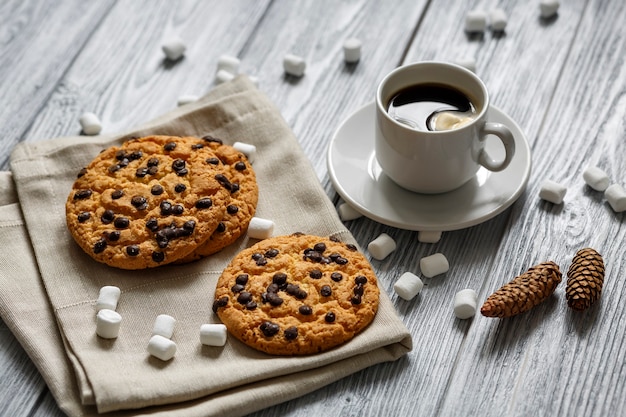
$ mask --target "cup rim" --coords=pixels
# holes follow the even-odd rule
[[[488,91],[484,83],[475,73],[460,65],[449,62],[432,60],[434,61],[421,61],[408,64],[397,67],[386,75],[379,83],[376,92],[376,106],[378,111],[389,121],[395,126],[407,131],[428,135],[445,135],[451,132],[460,132],[464,130],[471,129],[484,118],[490,105],[490,99]],[[484,97],[484,101],[480,111],[472,121],[458,128],[454,129],[437,131],[425,130],[418,130],[410,127],[390,117],[385,106],[382,102],[382,90],[384,86],[391,78],[396,76],[400,72],[407,71],[416,67],[435,67],[442,66],[462,73],[475,81],[479,87]],[[460,89],[458,86],[453,87]],[[468,94],[464,90],[463,93]]]

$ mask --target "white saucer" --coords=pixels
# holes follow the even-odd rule
[[[516,147],[515,154],[510,164],[504,171],[494,173],[481,167],[474,179],[456,190],[447,193],[432,195],[415,193],[401,188],[385,175],[376,161],[374,150],[374,129],[375,107],[373,102],[358,110],[345,120],[335,133],[329,146],[327,160],[329,175],[336,190],[341,197],[363,215],[383,224],[403,229],[422,231],[446,231],[462,229],[479,224],[503,212],[522,194],[529,178],[531,167],[530,149],[522,131],[516,123],[500,110],[492,106],[489,110],[488,120],[508,125],[514,135]],[[504,151],[499,139],[488,137],[486,147],[495,159],[503,157]]]

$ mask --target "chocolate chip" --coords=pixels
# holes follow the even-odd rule
[[[322,277],[322,273],[321,271],[317,269],[314,269],[309,272],[309,277],[313,279],[321,279]]]
[[[366,277],[361,275],[355,278],[355,283],[358,285],[363,285],[367,283],[368,281]]]
[[[271,337],[275,335],[279,332],[280,329],[278,325],[274,323],[268,321],[264,321],[259,327],[259,328],[263,334],[267,337]]]
[[[326,285],[323,285],[320,290],[320,294],[324,297],[328,297],[332,295],[332,290],[330,286]]]
[[[147,174],[152,175],[154,175],[158,173],[158,167],[156,166],[151,166],[147,168]]]
[[[152,186],[151,190],[151,194],[154,195],[160,195],[164,192],[164,188],[160,185],[158,184],[156,184]]]
[[[167,215],[171,214],[172,209],[172,205],[169,201],[165,200],[160,203],[160,209],[161,215]]]
[[[110,166],[109,165],[108,169],[107,169],[109,173],[113,173],[118,171],[122,168],[121,167],[119,164],[114,164]]]
[[[236,284],[231,287],[231,291],[234,293],[240,293],[245,288],[244,286],[239,284]]]
[[[277,256],[279,253],[279,251],[277,249],[273,248],[269,249],[265,252],[265,257],[269,258],[273,258]]]
[[[356,251],[358,250],[356,246],[353,244],[346,244],[346,248],[347,248],[352,251]]]
[[[340,265],[344,265],[348,263],[349,262],[348,259],[342,257],[338,257],[340,258],[335,259],[335,263],[336,263]]]
[[[88,189],[80,189],[82,190],[78,190],[74,195],[73,199],[76,200],[81,200],[89,198],[92,194],[92,191]]]
[[[220,161],[219,159],[215,157],[211,157],[206,159],[206,163],[213,165],[219,165]]]
[[[159,159],[155,157],[151,157],[147,162],[147,166],[150,167],[158,166],[159,162]]]
[[[145,177],[148,173],[148,168],[145,167],[141,167],[137,169],[135,173],[136,177],[141,178]]]
[[[106,224],[108,224],[110,223],[114,220],[115,216],[114,212],[111,210],[105,210],[101,217],[101,221]]]
[[[150,218],[146,223],[146,228],[153,232],[156,232],[158,229],[158,222],[156,218]]]
[[[139,254],[140,250],[138,245],[130,245],[126,247],[126,251],[127,255],[132,256],[136,256]]]
[[[245,306],[246,309],[249,310],[253,310],[257,308],[257,303],[253,301],[249,301]]]
[[[191,234],[195,229],[196,223],[194,220],[189,220],[185,222],[182,227],[183,229]]]
[[[221,233],[225,231],[226,230],[226,226],[225,223],[221,222],[219,222],[217,228],[216,227],[216,232]]]
[[[237,298],[237,300],[240,304],[244,304],[244,305],[251,301],[252,301],[252,295],[251,293],[246,291],[241,291],[243,292],[240,292]]]
[[[184,208],[182,205],[178,204],[172,206],[171,211],[172,214],[177,215],[182,215],[184,212]]]
[[[338,253],[334,252],[329,255],[329,258],[333,261],[337,261],[335,260],[339,258],[340,257],[342,256]]]
[[[118,241],[121,236],[121,233],[118,231],[114,231],[107,233],[105,237],[110,241]]]
[[[130,224],[130,220],[127,218],[123,217],[119,217],[114,220],[114,226],[119,229],[124,229],[128,228]]]
[[[77,218],[79,223],[83,223],[90,219],[91,215],[89,212],[82,212],[78,214]]]
[[[115,200],[121,198],[124,194],[125,193],[121,190],[114,190],[111,194],[111,198]]]
[[[280,272],[273,274],[272,282],[280,286],[284,284],[286,284],[287,279],[287,275],[284,273]]]
[[[158,246],[163,249],[167,247],[169,243],[168,229],[162,229],[157,232],[155,236],[156,241]]]
[[[195,144],[192,144],[191,148],[195,150],[200,149],[201,149],[205,146],[203,144],[199,143]]]
[[[237,213],[239,209],[236,205],[228,205],[227,208],[227,213],[231,215],[233,215]]]
[[[355,305],[357,305],[361,304],[362,300],[361,296],[357,295],[356,295],[351,298],[351,303]]]
[[[341,281],[343,277],[341,273],[337,272],[333,272],[330,277],[333,281],[337,282]]]
[[[262,258],[263,258],[264,255],[260,253],[256,252],[251,255],[251,258],[256,261]]]
[[[207,136],[202,137],[203,140],[214,143],[223,144],[223,142],[221,139],[213,137],[209,135],[205,135]]]
[[[246,169],[246,164],[243,162],[240,161],[235,164],[235,169],[238,171],[242,171]]]
[[[320,262],[322,258],[322,255],[318,252],[314,250],[310,250],[305,256],[305,260],[308,259],[314,262]]]
[[[175,142],[167,142],[163,147],[165,151],[171,151],[175,149],[177,145]]]
[[[311,307],[307,305],[301,305],[298,310],[300,314],[305,315],[311,315],[313,311]]]
[[[327,323],[331,323],[335,321],[336,317],[334,313],[332,312],[328,312],[325,316],[325,320]]]
[[[274,283],[273,283],[269,285],[266,290],[267,293],[278,293],[278,292],[280,289],[278,284]]]
[[[275,293],[265,293],[266,295],[265,300],[271,304],[269,305],[276,306],[280,306],[283,302],[284,300],[279,296]]]
[[[180,171],[186,168],[186,164],[184,160],[180,159],[175,159],[172,163],[172,169],[176,172]]]
[[[213,204],[211,198],[207,197],[205,197],[200,199],[196,202],[195,207],[199,209],[203,209],[210,208],[212,205]]]
[[[214,300],[212,307],[213,312],[217,313],[218,308],[224,307],[228,304],[229,298],[226,296],[222,297],[220,299]]]
[[[232,185],[231,183],[225,175],[221,174],[216,174],[214,178],[226,189],[232,192]]]
[[[308,294],[305,290],[299,288],[295,294],[296,298],[301,300],[307,298]]]
[[[240,285],[246,285],[248,281],[249,277],[249,275],[247,274],[241,274],[237,276],[235,282]]]
[[[127,156],[128,159],[132,161],[133,160],[137,160],[142,158],[143,154],[141,150],[136,150],[138,151],[134,151]]]
[[[297,327],[293,326],[288,328],[284,330],[285,339],[288,340],[294,340],[296,339],[298,335],[298,331]]]
[[[177,183],[179,184],[176,184],[174,190],[176,191],[174,192],[180,193],[186,190],[186,185],[181,183]]]
[[[335,236],[329,236],[329,240],[333,241],[334,242],[340,242],[339,238]]]
[[[127,154],[125,150],[121,149],[116,152],[115,157],[117,160],[121,160],[125,158]]]
[[[326,247],[325,243],[321,242],[314,245],[313,249],[321,254],[325,253]]]
[[[158,263],[162,262],[165,258],[165,254],[163,252],[159,252],[155,251],[154,253],[153,251],[151,257],[153,261]]]
[[[87,168],[84,168],[84,167],[78,172],[77,177],[77,178],[81,178],[83,176],[88,172]]]
[[[98,254],[102,252],[106,249],[107,245],[105,238],[101,238],[94,244],[93,248],[93,252],[96,254]]]
[[[147,200],[145,197],[141,196],[133,196],[131,199],[131,204],[135,207],[140,210],[145,210],[147,207]]]
[[[237,183],[232,183],[231,188],[231,194],[236,192],[240,189],[240,185]]]

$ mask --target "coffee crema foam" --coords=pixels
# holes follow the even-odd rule
[[[474,121],[476,116],[475,112],[463,112],[463,113],[448,111],[444,111],[432,115],[428,121],[428,129],[432,131],[442,131],[458,129]]]

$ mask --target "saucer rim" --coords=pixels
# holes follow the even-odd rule
[[[333,156],[333,146],[337,140],[339,134],[352,119],[362,112],[367,111],[368,107],[372,107],[372,115],[374,115],[374,109],[375,102],[371,101],[354,111],[340,123],[333,133],[327,149],[326,160],[329,177],[335,190],[343,200],[364,216],[381,224],[405,230],[418,231],[451,231],[465,229],[485,222],[495,217],[503,212],[519,199],[525,190],[529,180],[532,168],[532,158],[529,143],[523,131],[517,123],[503,111],[496,106],[490,105],[488,111],[499,113],[498,117],[506,119],[507,124],[510,124],[513,131],[519,133],[514,135],[516,147],[523,146],[526,160],[523,165],[523,172],[515,190],[506,196],[506,200],[489,211],[463,221],[455,222],[448,222],[444,224],[433,224],[398,222],[376,214],[357,201],[346,191],[339,181],[332,162]],[[428,194],[423,194],[424,198],[428,198]],[[457,192],[454,190],[449,193]]]

